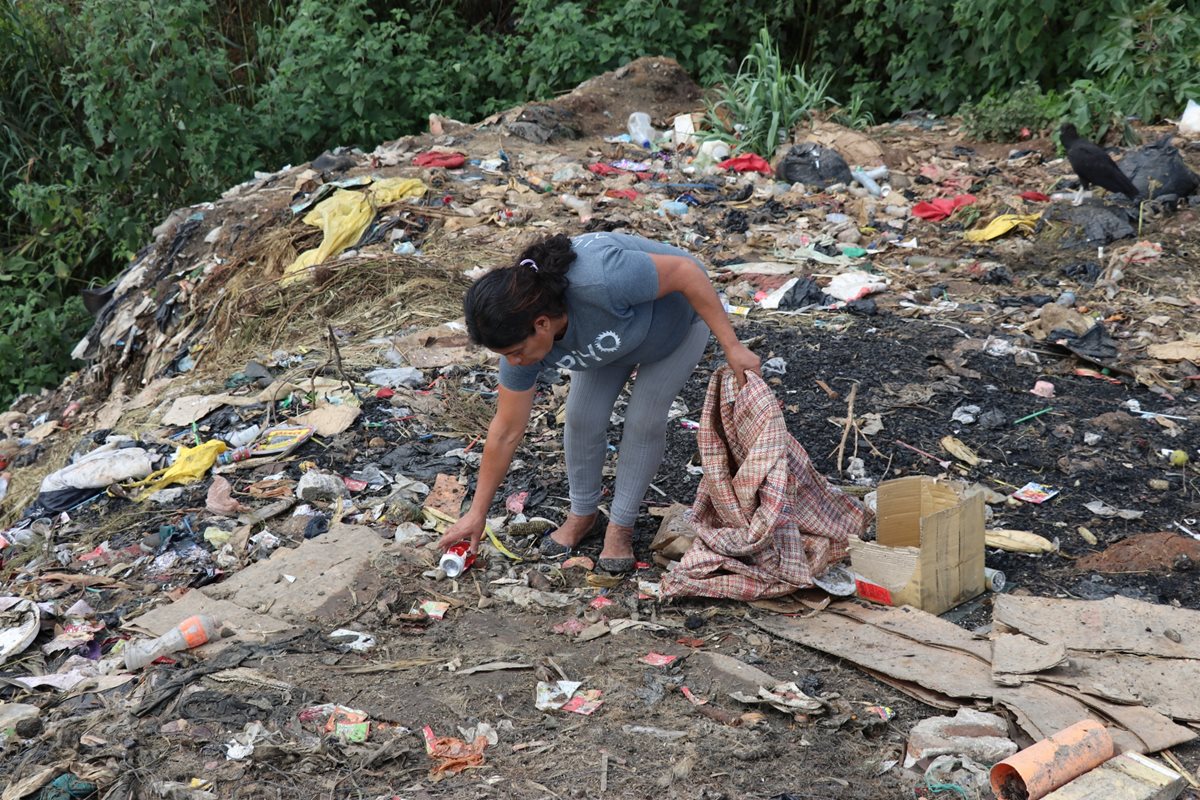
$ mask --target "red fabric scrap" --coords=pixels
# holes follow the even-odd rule
[[[950,198],[936,198],[930,201],[923,201],[913,206],[912,213],[918,217],[930,221],[939,221],[950,217],[958,208],[975,203],[976,199],[973,195],[965,194]]]
[[[638,201],[639,193],[632,189],[608,189],[604,194],[608,197],[616,199],[626,199],[632,201]]]
[[[1019,197],[1028,201],[1041,202],[1050,202],[1050,197],[1043,193],[1035,191],[1027,191],[1020,193]]]
[[[464,154],[455,152],[435,151],[427,151],[416,156],[413,161],[414,165],[421,167],[459,168],[464,165],[466,158]]]
[[[717,165],[721,168],[741,173],[746,172],[758,172],[770,176],[773,172],[768,162],[757,154],[747,153],[722,161]]]
[[[603,177],[619,175],[623,171],[604,163],[595,163],[586,165],[586,169],[594,174]]]

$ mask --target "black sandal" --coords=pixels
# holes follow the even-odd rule
[[[590,528],[575,546],[564,545],[552,539],[552,534],[556,531],[551,531],[545,534],[539,545],[539,551],[543,557],[554,559],[565,557],[575,553],[578,547],[594,537],[603,529],[600,525],[601,517],[598,511],[595,520]]]
[[[612,574],[625,574],[632,573],[636,566],[636,557],[620,557],[616,558],[597,558],[596,565],[597,570]]]

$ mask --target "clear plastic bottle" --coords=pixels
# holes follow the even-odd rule
[[[568,194],[562,194],[558,197],[562,204],[574,211],[579,215],[581,222],[587,222],[593,217],[593,208],[590,202],[574,195]]]
[[[633,112],[628,119],[627,128],[632,142],[647,150],[652,149],[653,142],[657,137],[656,133],[652,126],[650,116],[644,112]]]
[[[127,643],[124,650],[125,668],[130,671],[138,670],[164,655],[200,646],[217,637],[221,626],[219,622],[209,615],[200,614],[186,619],[169,632],[155,639],[132,641]]]

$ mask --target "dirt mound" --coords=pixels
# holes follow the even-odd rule
[[[1111,574],[1143,572],[1157,572],[1175,569],[1186,572],[1200,562],[1200,541],[1169,532],[1154,532],[1134,535],[1120,541],[1100,552],[1088,555],[1076,562],[1079,569]]]
[[[696,110],[703,90],[675,60],[661,57],[643,57],[615,70],[585,81],[568,94],[550,103],[562,107],[576,115],[580,132],[584,136],[603,136],[622,131],[630,113],[644,110],[657,120],[667,121],[680,113]]]

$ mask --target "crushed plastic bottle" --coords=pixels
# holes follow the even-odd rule
[[[675,200],[666,200],[661,203],[657,212],[658,216],[676,216],[680,217],[688,215],[689,206],[683,202]]]
[[[443,555],[439,564],[439,568],[448,578],[455,578],[467,570],[475,561],[475,554],[469,552],[470,543],[466,541],[460,541],[449,548]]]
[[[210,615],[200,614],[185,619],[174,628],[156,639],[132,641],[127,643],[124,650],[125,668],[130,671],[138,670],[167,654],[198,647],[215,638],[219,633],[221,624]]]
[[[634,112],[629,116],[627,126],[632,142],[648,150],[652,149],[653,143],[658,136],[652,126],[650,116],[644,112]]]

